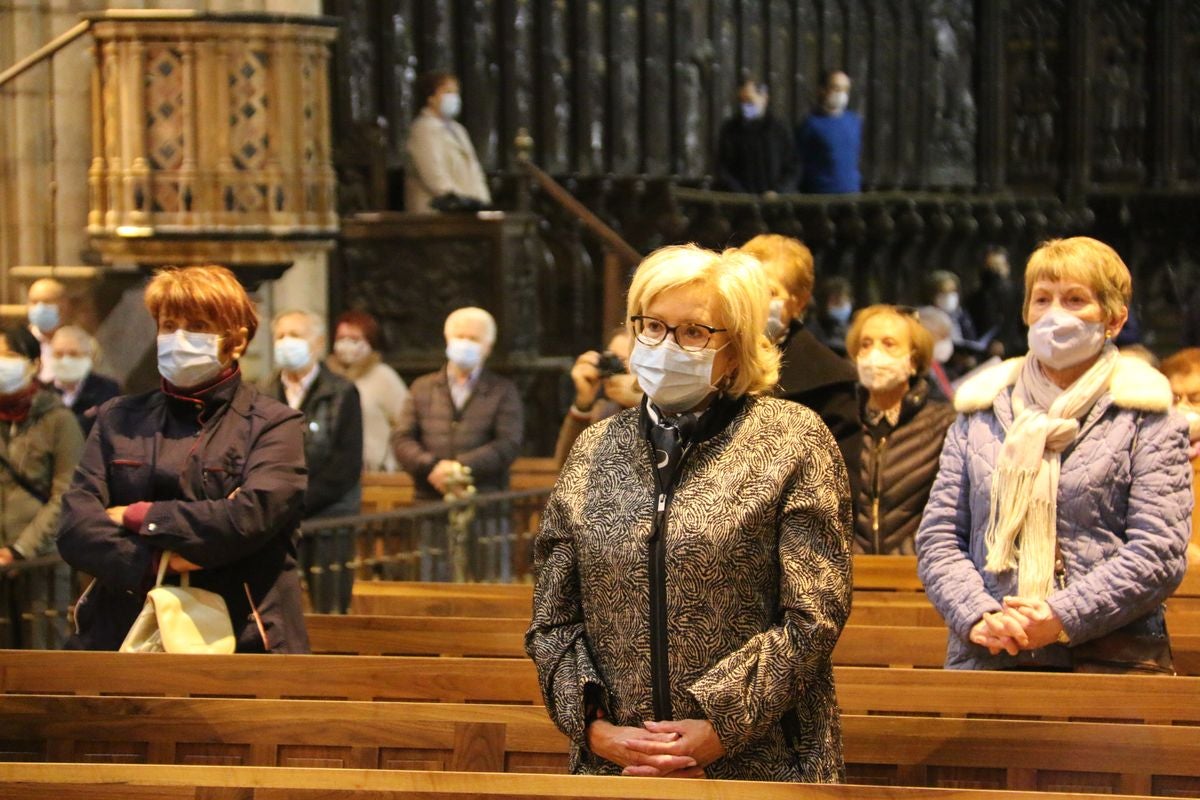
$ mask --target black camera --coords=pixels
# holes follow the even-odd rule
[[[601,377],[606,378],[614,375],[625,374],[627,370],[622,359],[610,351],[605,351],[600,356],[597,366]]]

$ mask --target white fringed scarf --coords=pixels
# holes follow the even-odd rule
[[[1053,590],[1057,510],[1056,506],[1061,454],[1074,440],[1080,431],[1080,422],[1108,387],[1119,357],[1116,347],[1107,343],[1096,363],[1067,389],[1061,389],[1046,376],[1035,356],[1027,355],[1012,394],[1014,420],[1006,435],[992,480],[989,521],[985,537],[987,552],[985,570],[995,573],[1018,568],[1018,595],[1044,600]]]

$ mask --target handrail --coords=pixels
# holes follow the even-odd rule
[[[635,265],[641,261],[642,255],[614,230],[585,206],[552,177],[526,158],[519,158],[519,162],[547,195],[575,217],[592,233],[602,240],[605,246],[629,266]]]
[[[42,61],[50,57],[88,32],[92,24],[92,20],[83,20],[68,30],[0,73],[0,88]]]

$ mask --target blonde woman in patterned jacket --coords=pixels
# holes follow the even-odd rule
[[[570,453],[547,505],[535,546],[536,589],[526,650],[536,663],[548,713],[571,741],[571,770],[578,773],[834,782],[843,776],[841,733],[829,658],[851,607],[851,519],[847,474],[836,443],[817,415],[801,405],[764,396],[778,377],[778,353],[765,336],[768,290],[755,259],[732,250],[720,255],[691,245],[662,248],[645,259],[634,277],[628,299],[629,327],[635,341],[629,366],[649,399],[585,430]]]

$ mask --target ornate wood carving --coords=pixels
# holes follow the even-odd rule
[[[1092,119],[1092,171],[1094,180],[1108,182],[1137,182],[1145,178],[1147,159],[1148,88],[1149,64],[1148,60],[1149,18],[1145,3],[1122,0],[1095,0],[1095,27],[1092,59],[1095,69],[1092,79],[1092,99],[1095,115]]]
[[[1053,187],[1060,179],[1063,142],[1063,78],[1067,73],[1064,47],[1065,7],[1063,0],[1013,0],[1008,17],[1009,35],[1006,48],[1008,99],[1008,136],[1007,149],[1009,181],[1017,185]]]
[[[969,186],[975,183],[977,118],[977,108],[973,83],[974,70],[975,32],[971,5],[960,0],[938,0],[930,4],[928,22],[931,28],[933,51],[930,67],[931,102],[929,112],[929,153],[928,182],[934,186]]]
[[[1180,109],[1181,123],[1181,178],[1191,181],[1200,180],[1200,4],[1188,2],[1183,5],[1181,31],[1182,97]]]

